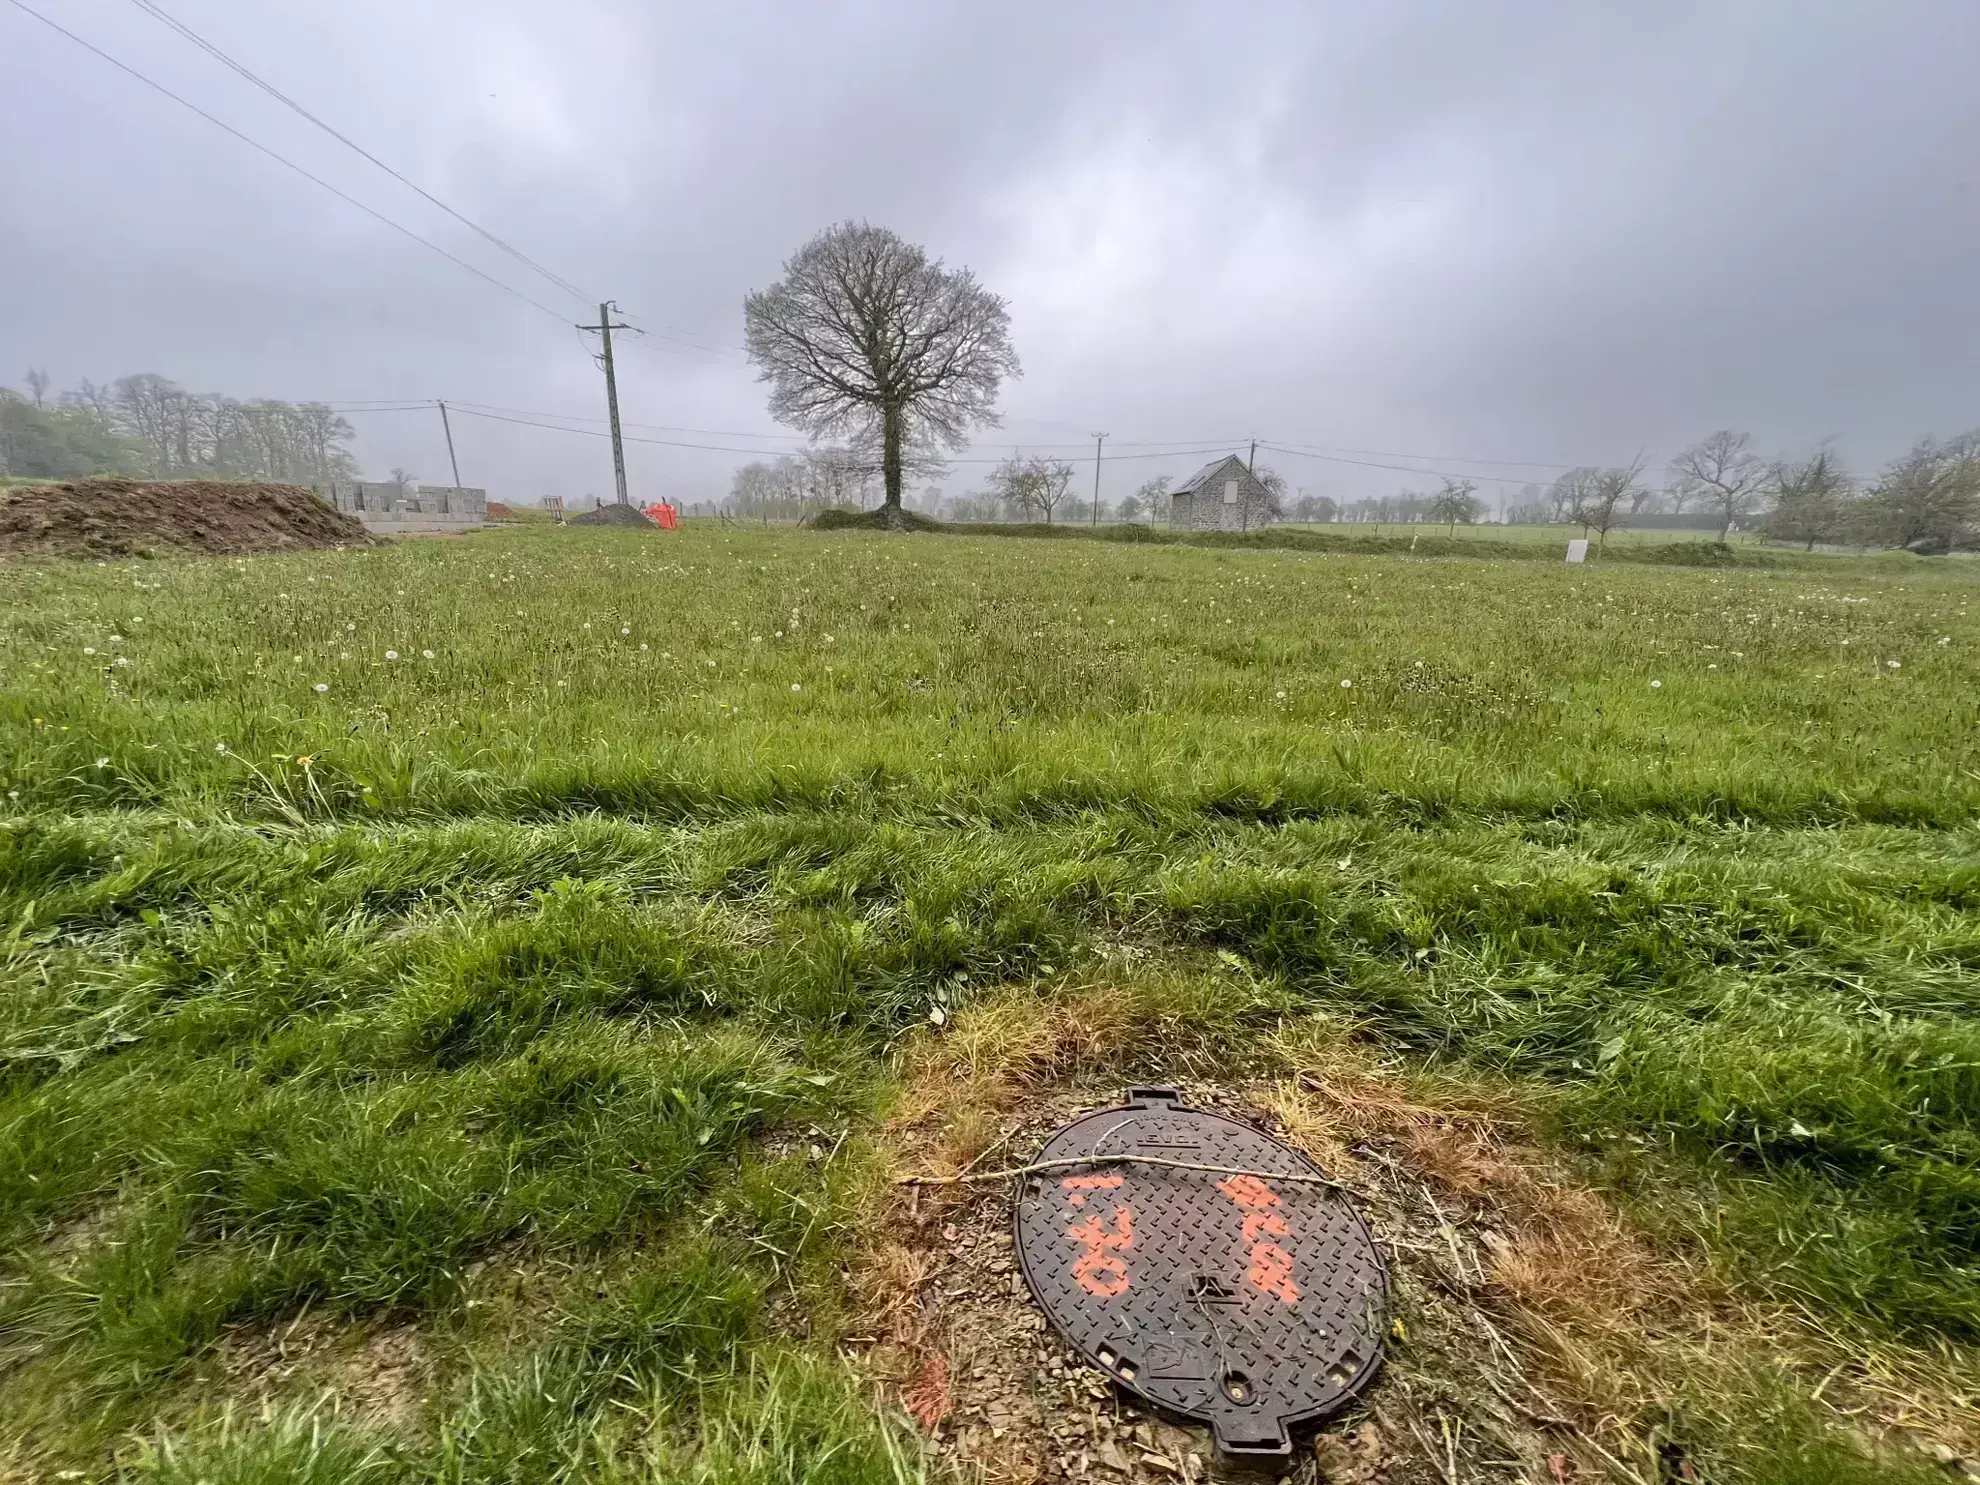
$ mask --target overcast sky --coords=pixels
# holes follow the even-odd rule
[[[1070,457],[1108,430],[1107,495],[1254,437],[1354,459],[1543,482],[1571,463],[1653,460],[1720,425],[1749,429],[1770,452],[1836,436],[1854,466],[1871,468],[1919,436],[1980,425],[1980,6],[1969,0],[1317,3],[710,3],[598,0],[157,0],[182,22],[488,230],[650,331],[620,353],[623,413],[642,438],[765,449],[787,446],[741,353],[741,301],[816,230],[847,217],[890,226],[1007,297],[1024,372],[975,457],[1062,444]],[[343,402],[440,398],[567,420],[602,417],[602,381],[577,330],[585,304],[509,258],[125,0],[0,0],[0,85],[12,127],[0,171],[0,382],[44,366],[60,385],[152,369],[203,391]],[[603,439],[459,416],[461,475],[510,500],[611,489]],[[513,298],[160,96],[15,8],[24,3],[545,307]],[[747,454],[637,442],[628,448],[635,494],[710,498]],[[353,413],[365,468],[447,475],[435,414]],[[1306,491],[1351,496],[1435,485],[1430,477],[1274,451],[1263,456]],[[984,467],[961,462],[944,488],[968,490]]]

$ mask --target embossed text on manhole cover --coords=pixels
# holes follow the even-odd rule
[[[1016,1208],[1016,1247],[1025,1280],[1053,1323],[1073,1345],[1123,1386],[1156,1405],[1209,1424],[1218,1449],[1233,1456],[1286,1454],[1294,1428],[1335,1412],[1372,1378],[1380,1363],[1387,1294],[1386,1269],[1360,1216],[1307,1158],[1239,1121],[1186,1106],[1173,1088],[1132,1089],[1123,1104],[1087,1115],[1057,1131],[1030,1164],[1052,1167],[1024,1177]]]

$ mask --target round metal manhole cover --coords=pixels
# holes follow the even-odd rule
[[[1056,1132],[1030,1164],[1069,1163],[1025,1177],[1016,1208],[1016,1247],[1024,1279],[1052,1322],[1070,1343],[1127,1389],[1161,1408],[1210,1424],[1217,1449],[1231,1455],[1289,1454],[1292,1430],[1342,1408],[1378,1369],[1386,1326],[1387,1271],[1361,1218],[1307,1158],[1241,1122],[1184,1105],[1174,1088],[1131,1089],[1123,1104],[1084,1116]]]

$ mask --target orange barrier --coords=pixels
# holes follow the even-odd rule
[[[644,514],[663,530],[675,530],[679,528],[678,510],[673,504],[665,502],[657,502],[644,508]]]

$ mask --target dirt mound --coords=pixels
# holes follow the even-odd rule
[[[653,522],[637,508],[629,504],[614,504],[603,505],[594,510],[570,519],[568,525],[613,526],[658,529]]]
[[[948,529],[943,523],[916,512],[904,509],[890,514],[884,506],[873,511],[857,512],[828,509],[808,518],[803,524],[810,529],[824,531],[847,530],[863,530],[940,531]]]
[[[372,540],[357,519],[337,512],[310,490],[298,485],[196,480],[149,482],[114,475],[15,489],[0,504],[0,552],[88,556],[129,556],[176,550],[210,553],[261,552],[364,544]]]

